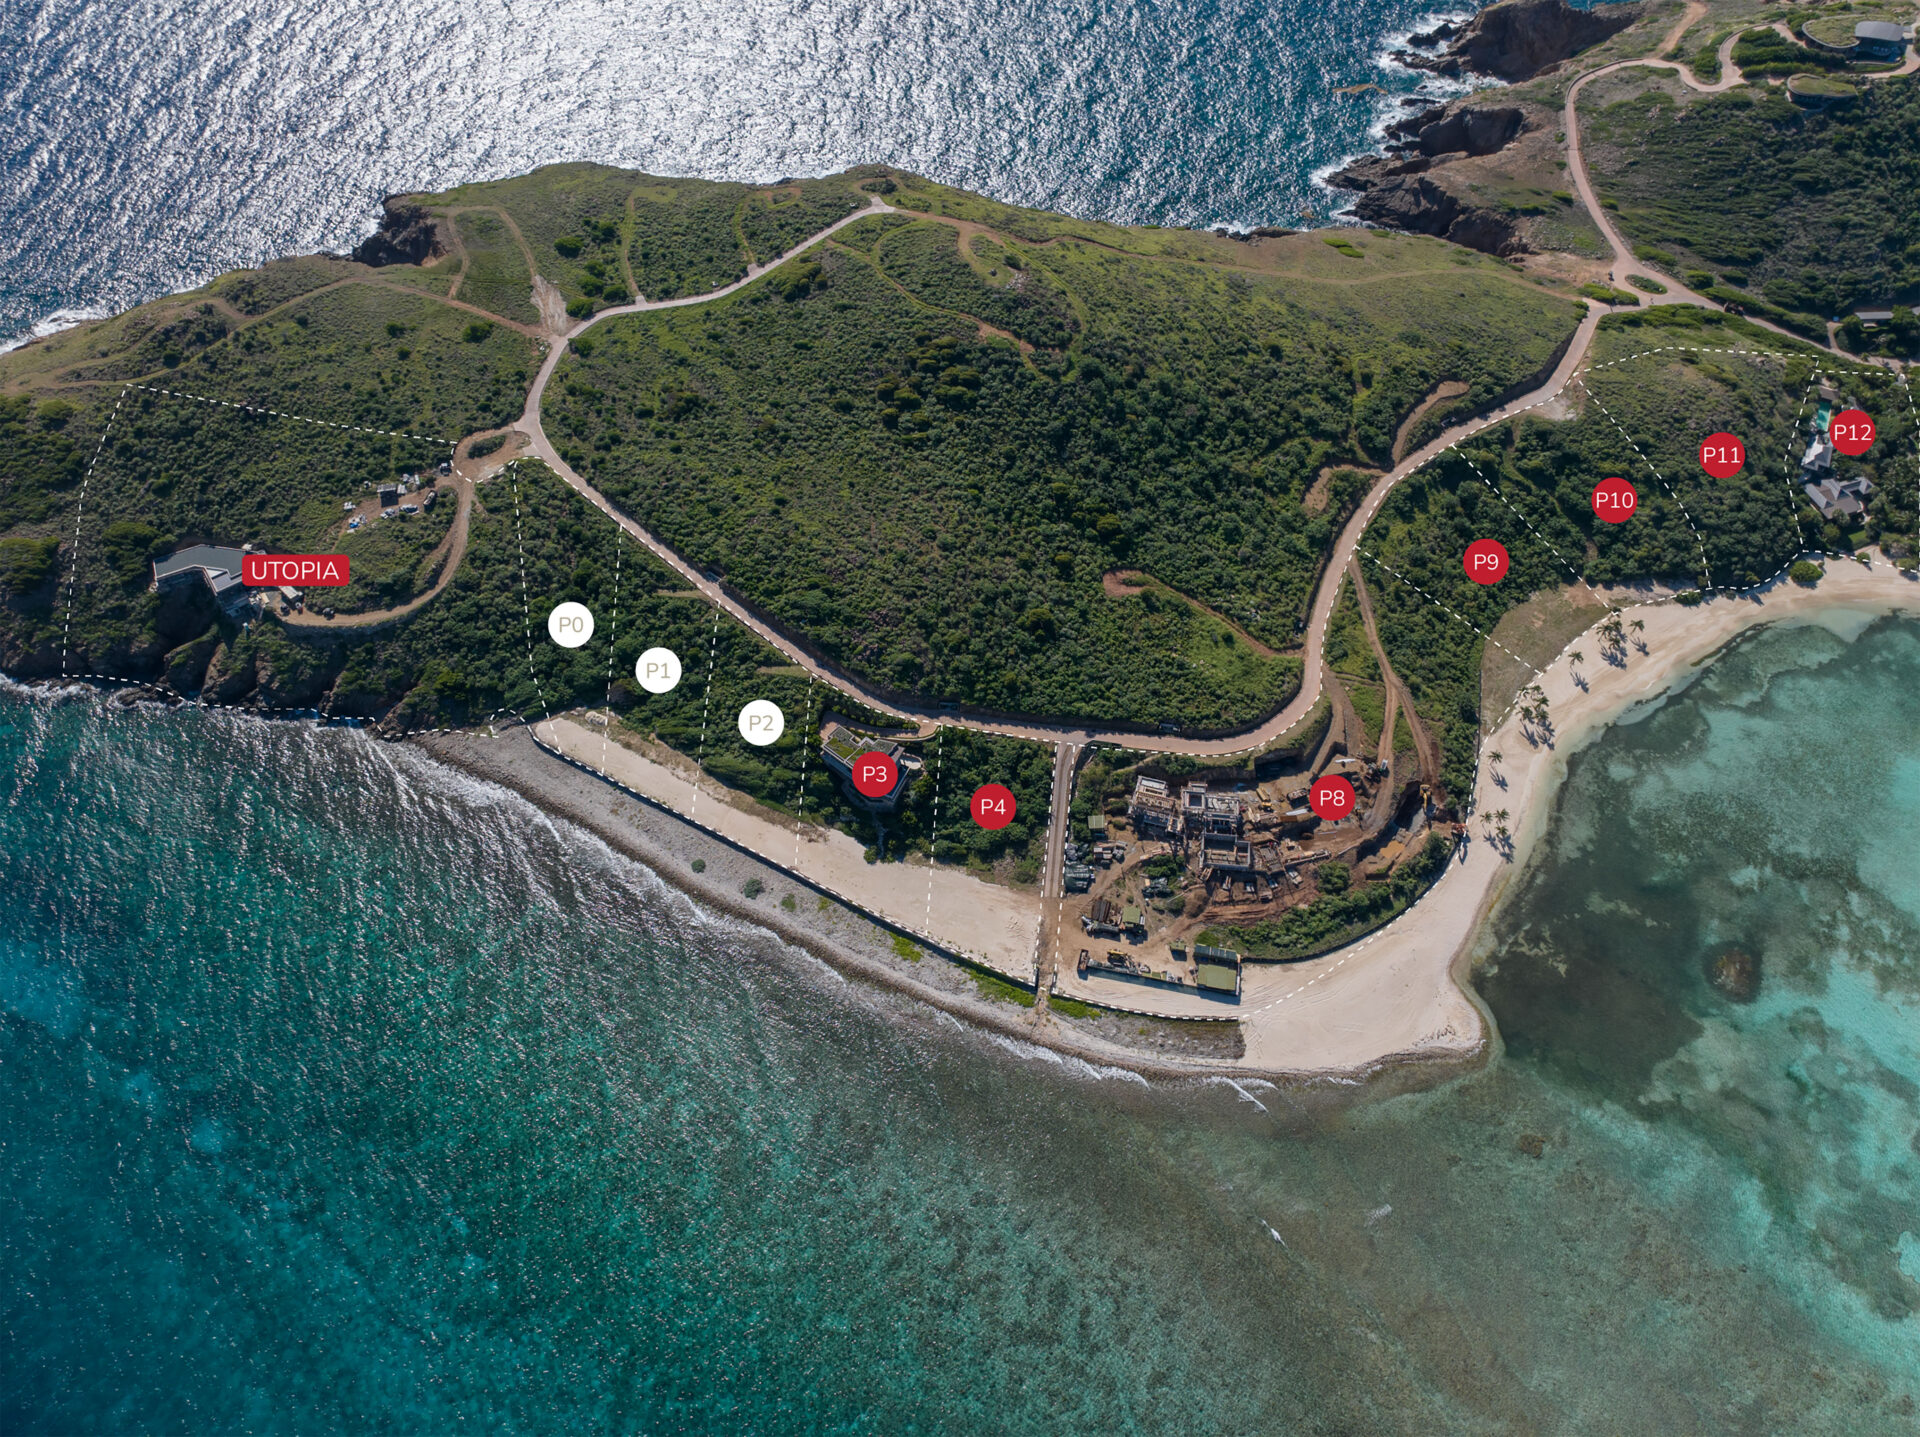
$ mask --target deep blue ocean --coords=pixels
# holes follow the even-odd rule
[[[1479,986],[1503,1040],[1486,1070],[1421,1094],[1142,1082],[984,1036],[843,980],[760,930],[707,914],[652,874],[513,797],[348,730],[0,692],[0,1434],[867,1432],[1163,1434],[1732,1433],[1911,1437],[1920,1420],[1920,627],[1909,621],[1764,633],[1575,758],[1543,848],[1489,932]],[[0,338],[69,312],[109,311],[279,253],[344,248],[370,229],[378,197],[576,158],[751,180],[885,159],[1009,199],[1131,221],[1285,224],[1338,203],[1313,177],[1355,150],[1420,78],[1382,65],[1395,37],[1448,9],[1382,0],[985,0],[982,4],[486,0],[406,6],[0,0]],[[1735,1004],[1707,984],[1704,965],[1731,946],[1760,955],[1760,995]]]
[[[372,229],[380,196],[520,173],[548,161],[593,160],[671,175],[762,181],[884,160],[1008,200],[1123,221],[1246,226],[1328,215],[1344,200],[1312,177],[1369,145],[1368,134],[1424,77],[1384,61],[1411,28],[1476,7],[1400,0],[792,0],[421,0],[412,4],[261,0],[0,0],[0,343],[56,316],[111,312],[272,256],[349,247]],[[1423,94],[1458,93],[1459,85],[1426,79]]]
[[[511,796],[358,733],[189,709],[112,711],[92,695],[0,701],[0,1433],[904,1432],[1150,1434],[1733,1433],[1911,1437],[1920,1393],[1920,742],[1920,624],[1764,633],[1575,759],[1541,855],[1494,926],[1481,985],[1506,1047],[1485,1070],[1432,1091],[1385,1099],[1350,1089],[1143,1083],[982,1035],[847,982],[753,927],[708,916],[645,870]],[[1708,986],[1703,964],[1732,944],[1761,957],[1760,994],[1741,1005]]]

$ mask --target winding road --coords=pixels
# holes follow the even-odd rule
[[[1448,448],[1539,403],[1564,387],[1585,357],[1602,314],[1595,308],[1578,324],[1553,372],[1542,384],[1507,403],[1452,428],[1404,458],[1375,485],[1343,529],[1328,560],[1311,609],[1301,687],[1294,699],[1258,727],[1225,737],[1205,738],[1000,717],[988,718],[941,708],[937,703],[909,703],[877,691],[860,678],[806,650],[620,510],[562,459],[541,427],[541,400],[569,341],[603,318],[708,302],[732,294],[846,226],[873,214],[894,212],[893,207],[877,202],[816,234],[769,263],[752,267],[746,277],[711,293],[663,301],[645,301],[604,311],[552,338],[550,353],[535,379],[517,428],[529,437],[529,454],[542,460],[569,485],[684,578],[689,585],[812,676],[869,707],[916,723],[957,725],[999,735],[1058,745],[1101,743],[1158,752],[1219,756],[1243,753],[1277,740],[1306,717],[1322,694],[1321,640],[1346,567],[1358,552],[1361,536],[1394,486]]]
[[[1452,426],[1421,448],[1401,458],[1373,487],[1338,535],[1317,586],[1308,621],[1300,689],[1282,709],[1254,728],[1224,737],[1204,738],[963,713],[882,694],[863,680],[805,649],[615,506],[562,459],[542,427],[542,398],[570,341],[606,318],[707,303],[732,295],[846,227],[870,216],[900,212],[878,198],[767,263],[751,265],[742,279],[705,294],[616,306],[572,325],[550,322],[545,335],[549,349],[515,427],[529,438],[528,455],[541,459],[554,473],[683,578],[686,583],[807,673],[860,703],[923,726],[947,724],[1056,746],[1043,898],[1052,899],[1061,892],[1060,855],[1076,755],[1095,742],[1153,752],[1222,757],[1245,753],[1278,740],[1308,716],[1324,692],[1323,641],[1343,576],[1356,562],[1366,530],[1395,486],[1451,447],[1552,398],[1566,386],[1585,360],[1606,307],[1594,306],[1578,324],[1553,370],[1540,384],[1503,405]],[[1568,92],[1564,111],[1570,178],[1613,252],[1612,283],[1636,292],[1646,304],[1687,304],[1717,310],[1722,307],[1675,280],[1658,296],[1631,281],[1634,258],[1593,191],[1581,147],[1577,108],[1580,94],[1593,80],[1630,66],[1670,69],[1695,90],[1717,94],[1744,82],[1730,58],[1736,35],[1720,45],[1721,80],[1702,83],[1680,62],[1663,58],[1635,59],[1601,67],[1578,78]],[[1662,52],[1670,51],[1707,7],[1692,4],[1663,41]],[[1801,338],[1756,320],[1788,338]]]

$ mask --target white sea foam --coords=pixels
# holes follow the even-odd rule
[[[109,317],[110,311],[103,308],[85,307],[57,310],[30,325],[26,331],[0,341],[0,353],[8,352],[40,339],[44,339],[77,325]]]

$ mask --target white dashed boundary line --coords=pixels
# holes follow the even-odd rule
[[[1789,499],[1789,512],[1794,524],[1795,535],[1801,540],[1802,552],[1808,548],[1803,522],[1800,517],[1801,498],[1794,485],[1795,466],[1793,462],[1793,450],[1798,440],[1808,401],[1823,376],[1823,371],[1816,365],[1796,409],[1783,460],[1783,476]]]
[[[123,387],[96,444],[96,448],[85,472],[76,504],[73,550],[67,587],[67,601],[62,631],[61,676],[65,679],[69,650],[70,632],[77,587],[77,573],[81,550],[81,530],[85,501],[90,483],[109,436],[117,420],[127,389]]]
[[[621,571],[623,526],[615,524],[615,553],[616,559],[608,640],[607,688],[605,701],[606,723],[603,729],[603,746],[602,759],[603,767],[607,756],[606,746],[610,741],[610,732],[613,719],[611,695],[615,665],[615,642],[617,638],[617,629]]]
[[[714,608],[714,622],[710,637],[709,662],[703,699],[701,732],[694,776],[694,792],[689,811],[689,820],[697,810],[697,804],[700,793],[699,777],[703,770],[705,745],[707,737],[712,684],[717,652],[717,639],[722,611],[717,603]]]
[[[529,674],[533,679],[546,718],[551,719],[551,713],[535,663],[530,617],[530,595],[527,577],[519,489],[516,460],[508,465],[514,508],[516,542],[518,551]]]
[[[931,903],[934,875],[937,864],[937,839],[941,793],[941,774],[945,725],[936,725],[936,762],[934,779],[932,820],[929,833],[928,874],[926,900],[926,925],[931,929]],[[805,760],[803,755],[803,774]]]
[[[1064,848],[1070,829],[1073,791],[1077,778],[1078,754],[1083,746],[1091,749],[1097,745],[1068,744],[1068,779],[1067,790],[1061,801],[1065,811],[1061,818],[1062,845],[1060,855],[1059,888],[1054,897],[1056,910],[1055,923],[1055,981],[1064,952]],[[1042,872],[1052,863],[1053,855],[1048,854]],[[1035,987],[1038,992],[1038,965],[1036,964]],[[1050,832],[1054,816],[1050,810],[1049,827]]]
[[[402,437],[455,448],[458,441],[401,431],[395,431],[322,420],[289,412],[134,383],[126,387],[159,395],[281,419],[316,427],[390,437]]]
[[[1615,607],[1596,591],[1583,573],[1578,573],[1559,551],[1506,496],[1498,487],[1494,486],[1474,461],[1462,449],[1460,457],[1481,481],[1526,528],[1536,541],[1546,548],[1574,581],[1587,588],[1603,605],[1611,610]]]
[[[801,737],[801,760],[795,809],[795,867],[799,862],[804,824],[804,807],[806,795],[806,779],[812,744],[808,737],[809,731],[814,722],[813,707],[815,692],[815,678],[809,670],[807,691]]]
[[[1591,399],[1605,417],[1628,443],[1642,464],[1654,476],[1668,496],[1679,508],[1699,550],[1701,562],[1700,580],[1708,593],[1716,590],[1711,574],[1711,563],[1704,545],[1704,540],[1693,521],[1689,510],[1674,488],[1647,456],[1638,443],[1610,412],[1600,398],[1582,378],[1575,374],[1570,381],[1579,383],[1583,392]]]

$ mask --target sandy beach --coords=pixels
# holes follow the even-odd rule
[[[903,995],[913,1002],[888,1004],[895,1017],[945,1015],[1039,1060],[1088,1063],[1090,1071],[1109,1073],[1118,1068],[1149,1077],[1173,1078],[1211,1070],[1240,1056],[1238,1025],[1153,1022],[1118,1014],[1089,1015],[1067,1020],[1043,1016],[1007,996],[1013,990],[984,991],[969,968],[922,951],[903,952],[894,934],[852,907],[823,898],[793,881],[787,871],[628,793],[626,789],[585,767],[572,765],[535,744],[529,728],[517,725],[493,733],[465,731],[419,735],[409,741],[441,764],[518,793],[540,812],[577,829],[582,842],[601,842],[638,862],[709,910],[727,914],[775,937],[808,962],[818,961],[852,981],[845,991],[856,1001],[884,1000],[884,995]],[[702,820],[709,818],[715,790],[701,793]],[[748,883],[757,879],[763,887],[755,898],[746,896]]]
[[[978,1024],[1095,1063],[1116,1064],[1157,1076],[1231,1074],[1285,1081],[1352,1080],[1384,1072],[1469,1066],[1487,1053],[1491,1028],[1466,982],[1480,933],[1539,841],[1570,758],[1622,714],[1683,684],[1741,634],[1770,623],[1822,622],[1848,633],[1888,612],[1920,613],[1920,583],[1886,564],[1840,559],[1814,589],[1780,579],[1737,596],[1721,595],[1697,606],[1648,601],[1623,611],[1643,623],[1621,662],[1606,662],[1596,629],[1575,637],[1534,681],[1547,696],[1554,732],[1530,737],[1518,713],[1505,715],[1482,749],[1503,754],[1502,764],[1481,763],[1477,813],[1507,809],[1511,840],[1502,846],[1480,817],[1447,872],[1406,915],[1348,948],[1298,964],[1248,964],[1239,1003],[1103,975],[1077,979],[1071,960],[1061,964],[1053,996],[1093,1002],[1116,1011],[1094,1018],[1059,1016],[984,998],[960,965],[946,960],[903,961],[892,934],[856,909],[1030,983],[1040,900],[957,871],[905,864],[869,865],[853,839],[792,823],[684,770],[621,745],[589,719],[559,718],[491,739],[466,734],[425,741],[434,756],[513,787],[544,808],[588,827],[710,905],[738,914],[858,975]],[[794,907],[779,906],[792,876],[846,900],[847,907],[804,893]],[[766,897],[742,898],[746,877],[767,883]],[[1566,656],[1575,650],[1588,657],[1577,669]],[[1223,1017],[1238,1023],[1176,1021]]]
[[[846,834],[820,825],[803,825],[736,795],[684,762],[669,765],[637,752],[609,735],[607,722],[587,726],[563,716],[532,725],[537,739],[618,784],[696,822],[793,873],[824,892],[854,903],[892,924],[1031,986],[1040,916],[1039,895],[984,881],[961,870],[922,863],[867,863],[861,843]]]
[[[1504,852],[1478,817],[1469,840],[1443,877],[1406,914],[1361,942],[1318,959],[1287,965],[1248,965],[1238,1006],[1154,985],[1101,977],[1078,980],[1064,964],[1057,992],[1167,1016],[1235,1012],[1245,1029],[1246,1052],[1239,1065],[1267,1074],[1356,1075],[1389,1063],[1471,1058],[1485,1046],[1490,1027],[1467,987],[1468,971],[1484,921],[1526,863],[1544,828],[1570,758],[1625,712],[1674,689],[1741,634],[1767,623],[1821,621],[1850,631],[1871,618],[1894,612],[1920,613],[1920,583],[1879,560],[1871,567],[1839,558],[1816,587],[1806,589],[1782,578],[1737,596],[1721,595],[1693,608],[1669,601],[1639,605],[1624,612],[1646,624],[1620,665],[1605,662],[1596,628],[1573,639],[1534,681],[1546,693],[1554,732],[1537,743],[1529,739],[1518,713],[1509,713],[1487,739],[1482,754],[1502,753],[1502,765],[1481,764],[1476,811],[1508,810],[1511,848]],[[1585,653],[1579,684],[1567,653]]]

